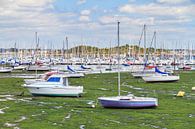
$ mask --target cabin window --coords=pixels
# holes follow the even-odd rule
[[[63,78],[63,83],[66,87],[67,83],[67,79],[65,78]]]
[[[48,79],[48,82],[60,82],[60,77],[52,77]]]

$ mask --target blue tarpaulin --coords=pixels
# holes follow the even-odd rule
[[[86,67],[84,67],[86,66],[81,65],[81,68],[84,69],[91,69]]]
[[[68,64],[67,69],[69,71],[75,73],[75,72]]]
[[[157,67],[155,67],[155,72],[157,73],[164,74],[168,74],[170,73],[160,71]]]

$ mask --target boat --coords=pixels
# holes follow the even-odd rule
[[[142,79],[146,82],[174,82],[179,80],[181,78],[179,76],[175,75],[161,74],[154,74],[154,75],[142,77]]]
[[[174,82],[179,80],[181,78],[177,75],[170,75],[169,73],[160,71],[156,66],[155,71],[156,73],[150,76],[145,76],[141,78],[146,82]]]
[[[7,67],[0,67],[0,73],[8,73],[12,72],[13,68]]]
[[[83,77],[84,77],[84,73],[80,73],[76,71],[73,69],[72,69],[68,64],[67,69],[69,72],[68,74],[71,74],[71,76],[76,78]]]
[[[56,71],[49,71],[51,72],[47,72],[42,75],[38,78],[34,79],[24,79],[26,85],[27,84],[31,84],[37,82],[43,81],[47,81],[47,80],[51,75],[58,74],[62,74],[71,76],[71,78],[77,78],[84,77],[84,74],[82,73],[68,73]]]
[[[139,78],[147,76],[150,76],[154,74],[156,72],[152,69],[148,70],[144,70],[130,73],[132,74],[131,75],[135,78]]]
[[[58,71],[49,71],[51,72],[47,72],[42,75],[39,76],[39,78],[31,79],[24,79],[25,83],[25,84],[29,85],[28,84],[36,83],[34,82],[46,81],[51,75],[59,73]],[[36,77],[37,77],[37,76],[36,75]]]
[[[155,98],[140,97],[130,96],[118,96],[114,97],[101,97],[99,98],[100,102],[104,108],[147,108],[154,107],[158,106],[158,100]]]
[[[25,70],[26,68],[26,66],[18,65],[20,66],[14,66],[13,69],[16,70]]]
[[[34,65],[30,65],[27,67],[27,71],[49,71],[51,68],[48,66]]]
[[[83,70],[88,69],[92,69],[89,67],[87,67],[83,65],[81,65],[81,69],[85,69]]]
[[[25,86],[33,96],[59,96],[63,97],[65,96],[80,97],[83,93],[83,86],[70,86],[68,82],[68,78],[73,77],[69,74],[66,75],[62,74],[55,74],[51,76],[46,80],[48,81],[35,82],[37,83],[30,84],[28,85],[24,84],[24,88]]]
[[[120,68],[119,70],[120,65],[120,61],[119,54],[120,56],[119,45],[119,23],[121,22],[118,22],[118,96],[108,97],[99,97],[98,99],[101,105],[105,108],[146,108],[157,107],[158,105],[158,99],[154,98],[141,97],[137,97],[133,95],[121,96],[120,93]]]

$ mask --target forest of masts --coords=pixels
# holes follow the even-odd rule
[[[19,49],[15,48],[5,49],[0,49],[0,53],[1,57],[11,57],[9,56],[16,57],[21,57],[32,56],[36,55],[38,57],[60,57],[65,58],[80,57],[78,58],[87,57],[95,57],[93,58],[102,57],[109,57],[116,56],[117,52],[117,47],[101,48],[91,46],[81,45],[79,46],[73,47],[69,49],[63,49],[65,48],[59,49],[42,49],[38,48],[34,49]],[[131,45],[125,44],[127,45],[120,46],[120,54],[124,56],[125,57],[129,57],[142,56],[145,54],[150,55],[148,54],[157,56],[164,55],[170,56],[175,54],[175,51],[173,50],[164,49],[146,48],[146,52],[145,52],[143,47],[140,47],[136,45]]]

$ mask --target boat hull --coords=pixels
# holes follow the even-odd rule
[[[67,96],[78,97],[82,95],[83,93],[83,88],[82,86],[78,86],[74,87],[75,86],[58,87],[34,87],[26,86],[27,89],[28,87],[29,92],[34,96],[57,96],[55,97],[59,96],[64,97],[62,96]]]
[[[179,76],[149,76],[147,77],[142,77],[145,82],[174,82],[179,80],[180,79]]]
[[[136,100],[113,100],[103,99],[99,98],[99,101],[104,108],[150,108],[157,107],[158,105],[157,99],[155,99],[148,101],[138,100],[140,99]]]
[[[0,71],[0,73],[8,73],[12,72],[13,69],[11,68],[1,68]]]
[[[25,70],[26,68],[26,66],[16,66],[12,69],[17,70]]]
[[[32,66],[34,65],[30,66],[27,68],[27,71],[49,71],[51,68],[47,66]]]

